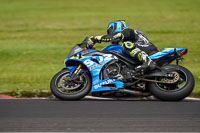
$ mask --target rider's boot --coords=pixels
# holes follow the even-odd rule
[[[152,61],[145,52],[141,52],[141,57],[143,64],[139,66],[138,66],[135,68],[136,72],[141,72],[143,75],[146,71],[153,70],[157,67],[156,66],[155,62]]]

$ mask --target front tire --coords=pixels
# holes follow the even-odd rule
[[[85,73],[80,74],[78,78],[74,82],[69,80],[70,78],[70,74],[69,76],[70,71],[68,69],[64,69],[56,74],[52,79],[50,84],[51,92],[58,98],[62,100],[79,100],[86,96],[90,91],[91,89],[91,80],[89,74],[85,72]]]
[[[194,78],[191,72],[187,69],[181,66],[178,66],[180,70],[179,71],[175,71],[179,73],[180,77],[179,81],[173,84],[166,84],[156,83],[152,82],[148,83],[148,87],[153,96],[154,96],[160,100],[167,101],[179,101],[190,95],[193,90],[195,83]]]

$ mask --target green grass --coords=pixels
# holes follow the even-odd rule
[[[119,19],[124,19],[130,28],[142,30],[149,38],[149,39],[161,49],[165,47],[184,47],[190,49],[184,61],[181,65],[185,66],[194,74],[196,83],[192,96],[200,96],[200,37],[200,19],[199,14],[200,10],[199,6],[200,2],[199,0],[117,0],[114,1],[110,0],[53,0],[0,0],[0,93],[6,93],[20,97],[21,96],[42,96],[49,93],[49,83],[53,75],[60,70],[64,66],[63,62],[72,46],[82,41],[87,36],[106,34],[106,30],[107,24],[111,21]],[[108,44],[104,43],[96,46],[98,50]]]

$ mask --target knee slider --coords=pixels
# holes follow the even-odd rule
[[[141,54],[141,50],[138,48],[136,48],[132,50],[131,49],[130,56],[135,57],[135,56],[139,57],[139,55],[142,56]]]

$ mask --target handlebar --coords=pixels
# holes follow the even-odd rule
[[[88,49],[94,49],[93,45],[94,47],[94,44],[90,44],[89,41],[89,37],[86,37],[80,44],[76,44],[79,45],[81,47],[83,45],[87,45],[83,47],[86,47]]]

